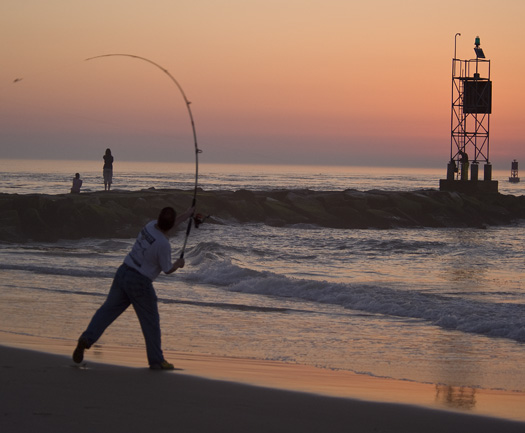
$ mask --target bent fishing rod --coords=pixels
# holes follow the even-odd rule
[[[193,210],[189,219],[183,244],[180,255],[180,259],[183,259],[188,238],[191,231],[192,223],[195,219],[196,228],[203,221],[194,218],[197,192],[198,186],[198,154],[203,152],[198,147],[196,131],[193,117],[190,105],[191,103],[186,96],[186,95],[178,81],[173,77],[171,73],[156,62],[140,56],[129,54],[105,54],[85,59],[87,61],[107,57],[113,57],[117,56],[124,57],[129,57],[147,62],[158,68],[168,76],[176,86],[180,92],[186,105],[190,120],[193,134],[195,155],[195,180],[192,204]]]

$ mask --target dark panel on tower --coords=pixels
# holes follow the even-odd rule
[[[464,94],[463,109],[464,113],[484,113],[491,114],[491,105],[492,83],[491,81],[466,80],[464,83]]]

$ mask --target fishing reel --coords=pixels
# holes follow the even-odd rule
[[[207,219],[211,216],[210,215],[204,216],[202,214],[198,213],[193,216],[193,219],[195,228],[198,228],[200,225],[204,223],[206,219]]]

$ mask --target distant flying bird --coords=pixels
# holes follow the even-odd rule
[[[14,79],[13,83],[16,83],[22,80],[24,78],[18,78]]]

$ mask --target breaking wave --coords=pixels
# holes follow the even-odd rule
[[[183,274],[186,280],[219,287],[226,291],[303,301],[340,306],[346,309],[361,312],[421,320],[442,328],[492,337],[505,338],[525,343],[525,305],[513,303],[493,303],[450,296],[419,292],[415,290],[403,290],[376,285],[339,283],[287,277],[270,272],[247,269],[232,263],[229,259],[223,258],[208,249],[197,254],[192,260],[192,272]]]

